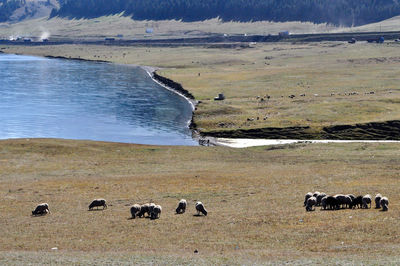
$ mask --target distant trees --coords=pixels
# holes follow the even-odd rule
[[[92,18],[105,15],[117,14],[122,12],[126,15],[138,20],[156,20],[173,19],[187,21],[197,21],[219,17],[224,21],[259,21],[263,20],[280,22],[289,21],[308,21],[316,23],[330,23],[335,25],[354,26],[380,21],[400,14],[400,0],[78,0],[59,0],[60,10],[52,10],[51,17],[58,16],[74,18]],[[17,8],[26,0],[0,0],[0,21],[4,21]]]

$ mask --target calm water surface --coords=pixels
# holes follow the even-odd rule
[[[35,57],[0,54],[0,139],[19,138],[52,138],[83,139],[148,144],[167,145],[196,145],[196,141],[192,139],[188,124],[192,110],[190,104],[183,98],[163,88],[151,80],[145,71],[136,67],[103,63],[40,58]]]

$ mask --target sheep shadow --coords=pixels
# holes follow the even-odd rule
[[[87,211],[103,211],[106,209],[90,209]]]
[[[31,214],[31,217],[35,218],[40,217],[46,216],[48,214],[46,213],[42,214]]]
[[[195,217],[207,217],[205,215],[197,214],[192,215]]]

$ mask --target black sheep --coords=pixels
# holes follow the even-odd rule
[[[208,213],[204,206],[202,202],[196,202],[195,208],[197,212],[197,216],[198,214],[199,216],[200,212],[206,216],[207,216]]]
[[[177,215],[178,214],[185,213],[186,208],[187,204],[187,201],[185,199],[181,199],[178,204],[178,206],[176,210]]]
[[[357,196],[352,202],[351,207],[352,209],[356,207],[357,205],[359,209],[362,205],[362,200],[363,196]]]
[[[148,203],[141,205],[141,209],[137,215],[141,218],[142,216],[143,218],[146,212],[149,216],[150,214],[150,210],[149,212],[150,204]]]
[[[326,200],[326,204],[329,208],[331,210],[336,209],[340,209],[340,202],[333,196],[328,196]]]
[[[92,208],[97,207],[98,210],[98,207],[103,207],[103,210],[107,208],[106,200],[104,199],[96,199],[94,200],[93,200],[91,204],[89,206],[89,210],[94,209]]]
[[[37,206],[33,212],[32,210],[32,215],[44,215],[50,212],[49,209],[49,207],[47,203],[43,203],[38,205]]]

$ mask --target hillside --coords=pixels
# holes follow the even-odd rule
[[[360,1],[342,0],[338,1],[304,0],[253,0],[249,1],[231,0],[187,0],[183,1],[173,0],[119,0],[113,1],[99,0],[95,1],[89,0],[0,0],[0,22],[14,22],[26,19],[44,17],[87,18],[94,18],[118,14],[122,14],[135,20],[152,20],[156,21],[167,20],[180,20],[185,22],[202,21],[217,18],[224,22],[243,22],[266,21],[283,22],[292,21],[309,22],[318,24],[325,23],[332,24],[336,26],[358,26],[385,20],[400,14],[400,5],[399,1],[386,0],[380,1],[370,0]]]
[[[284,0],[251,0],[247,1],[235,0],[187,0],[183,1],[173,0],[125,0],[112,1],[100,0],[96,1],[88,0],[77,1],[73,0],[62,0],[60,9],[52,12],[51,17],[57,16],[75,18],[92,18],[107,15],[122,13],[136,20],[165,20],[200,21],[219,17],[223,21],[273,21],[277,22],[294,21],[307,21],[315,23],[328,23],[340,26],[358,26],[383,20],[400,14],[400,5],[399,1],[387,0],[378,1],[372,0],[357,1],[347,0],[328,1],[314,0]]]
[[[46,17],[48,17],[53,9],[58,9],[59,5],[57,0],[0,0],[0,22],[8,21],[13,22],[21,21],[27,19]]]

